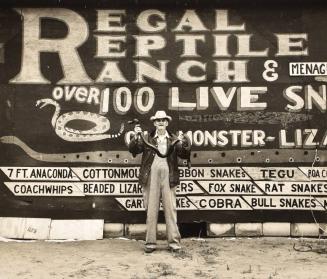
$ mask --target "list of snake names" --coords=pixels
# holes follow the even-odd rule
[[[308,210],[323,211],[327,206],[327,168],[323,167],[206,167],[180,168],[181,183],[176,187],[176,205],[178,210]],[[34,196],[73,197],[87,198],[87,196],[105,196],[116,200],[126,211],[140,211],[144,210],[142,187],[138,182],[139,167],[113,167],[109,168],[91,167],[0,167],[8,179],[3,184],[16,196]]]

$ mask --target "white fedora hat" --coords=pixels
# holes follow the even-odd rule
[[[167,115],[165,111],[160,110],[156,112],[154,116],[150,117],[150,120],[153,121],[157,120],[158,119],[168,119],[170,122],[172,119],[171,117]]]

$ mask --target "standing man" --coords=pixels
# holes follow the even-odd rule
[[[157,111],[155,115],[150,118],[156,129],[147,135],[141,134],[142,130],[140,126],[136,125],[134,131],[135,133],[129,144],[129,151],[134,155],[142,153],[142,159],[139,176],[139,182],[143,189],[143,194],[145,207],[147,214],[147,218],[146,222],[147,226],[145,252],[150,253],[156,249],[156,241],[158,214],[161,196],[165,215],[168,244],[170,250],[175,252],[181,250],[180,241],[181,237],[177,225],[176,196],[176,187],[179,183],[178,157],[189,160],[191,145],[189,141],[181,132],[178,136],[174,135],[167,130],[167,126],[172,119],[165,111]]]

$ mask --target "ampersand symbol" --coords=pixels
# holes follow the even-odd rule
[[[267,60],[266,62],[265,60],[264,66],[265,70],[262,75],[265,80],[270,82],[275,81],[278,79],[278,73],[276,71],[277,66],[278,68],[278,63],[274,60]]]

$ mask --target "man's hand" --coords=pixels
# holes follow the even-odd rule
[[[134,133],[137,135],[141,133],[142,133],[142,129],[138,123],[137,125],[135,125],[134,129]]]
[[[182,141],[184,139],[184,135],[182,131],[179,131],[178,134],[178,136],[177,136],[180,141]]]

